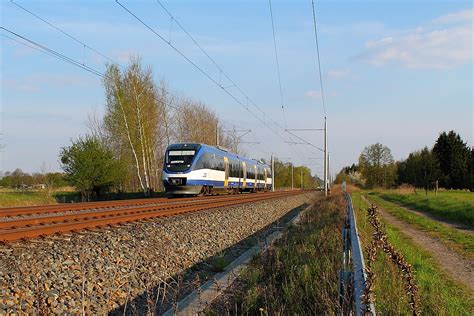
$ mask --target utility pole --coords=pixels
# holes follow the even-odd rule
[[[291,180],[292,182],[291,181],[292,185],[292,191],[294,188],[294,174],[293,167],[294,167],[292,163],[291,168],[292,166],[291,170],[292,168]]]
[[[274,157],[272,153],[271,156],[271,163],[272,179],[272,191],[275,191],[275,178],[274,161]]]
[[[303,178],[303,169],[301,169],[301,189],[303,190],[304,189]]]
[[[273,153],[270,157],[270,162],[272,169],[272,192],[275,191],[275,159],[273,157]]]
[[[220,146],[219,145],[219,129],[218,122],[216,122],[216,147]]]
[[[327,120],[325,116],[324,121],[324,188],[325,196],[329,195],[328,194],[328,161],[327,142]]]

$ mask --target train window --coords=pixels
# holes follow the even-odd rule
[[[178,172],[188,170],[191,165],[194,159],[195,155],[195,150],[168,150],[166,157],[166,167],[168,170]]]
[[[214,159],[213,154],[209,153],[205,152],[207,153],[203,153],[198,160],[195,168],[196,170],[201,169],[213,169]]]
[[[235,177],[238,178],[239,176],[239,161],[235,159],[230,159],[229,163],[230,169],[230,173],[229,173],[231,177]]]

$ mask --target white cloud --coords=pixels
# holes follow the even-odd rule
[[[18,91],[23,92],[35,92],[40,90],[38,86],[27,82],[23,82],[13,79],[4,79],[2,80],[1,81],[1,85],[3,89],[9,89]]]
[[[310,90],[305,93],[306,98],[307,97],[313,99],[320,99],[321,97],[321,92],[319,91],[314,90]],[[335,92],[330,91],[325,93],[325,97],[329,96],[332,97],[336,97],[338,94]]]
[[[53,87],[62,87],[76,85],[85,85],[89,82],[82,77],[74,75],[51,74],[45,73],[37,73],[33,74],[27,75],[20,79],[4,78],[0,81],[2,88],[6,88],[22,92],[35,92]]]
[[[344,79],[350,76],[351,76],[352,73],[350,69],[334,69],[328,71],[328,77],[335,80]]]
[[[465,10],[445,15],[440,17],[433,20],[433,23],[440,24],[457,23],[461,22],[465,22],[472,23],[474,16],[474,9],[469,9],[471,10]]]
[[[466,10],[439,17],[428,24],[410,30],[399,32],[390,35],[377,40],[368,41],[365,46],[367,50],[359,57],[366,62],[375,66],[381,66],[389,64],[400,64],[407,68],[444,69],[451,68],[471,62],[473,58],[472,44],[473,40],[473,33],[472,28],[473,14],[473,10]]]
[[[313,99],[318,98],[322,97],[321,96],[321,92],[319,91],[314,90],[310,90],[305,93],[305,96]]]

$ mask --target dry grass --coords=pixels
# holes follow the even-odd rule
[[[247,315],[299,315],[334,314],[339,310],[338,283],[338,277],[341,266],[342,246],[342,227],[344,223],[344,202],[341,194],[333,191],[331,197],[327,199],[321,198],[307,211],[303,214],[299,224],[290,227],[283,237],[265,252],[254,259],[237,283],[241,284],[232,295],[227,296],[227,300],[207,311],[208,314]]]

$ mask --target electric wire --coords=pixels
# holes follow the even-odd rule
[[[285,113],[283,97],[281,79],[280,69],[279,62],[275,32],[274,21],[271,0],[269,0],[269,5],[271,21],[273,37],[274,48],[276,63],[277,72],[279,87],[281,106],[281,107],[283,114],[283,121],[284,119],[285,128],[287,128],[286,116]]]
[[[218,82],[202,68],[194,62],[179,49],[167,40],[160,34],[154,29],[139,17],[135,14],[123,4],[116,0],[115,2],[144,26],[147,28],[160,39],[168,45],[177,53],[189,63],[193,66],[203,75],[220,88],[237,103],[243,108],[245,109],[276,135],[280,138],[284,139],[276,130],[271,127],[257,115],[253,112],[246,106],[236,97]]]
[[[48,47],[30,39],[17,33],[6,28],[2,26],[0,28],[7,32],[24,41],[36,47],[40,51],[48,55],[56,58],[73,65],[89,72],[93,74],[102,78],[105,76],[97,70],[85,65],[80,62],[69,57]],[[24,43],[27,46],[31,46]]]
[[[219,71],[219,73],[225,77],[232,85],[229,87],[235,87],[242,95],[249,102],[265,117],[266,117],[275,125],[280,129],[284,129],[277,123],[261,109],[261,107],[256,104],[243,90],[222,68],[199,43],[187,30],[179,21],[165,6],[160,0],[157,0],[157,2],[164,11],[178,26],[192,41],[199,49],[215,66]],[[219,82],[219,86],[223,89],[229,89],[222,86],[221,82]]]
[[[107,60],[115,64],[119,64],[118,62],[98,51],[92,47],[80,40],[65,31],[52,23],[43,18],[26,8],[12,0],[10,0],[11,3],[17,7],[33,16],[47,24],[51,27],[55,29],[81,45]]]
[[[318,67],[320,83],[321,95],[323,107],[324,116],[326,119],[326,111],[324,94],[322,77],[321,68],[319,45],[317,31],[316,17],[315,10],[314,0],[312,0],[312,8],[313,18],[314,30],[316,46],[317,55],[318,63]]]

